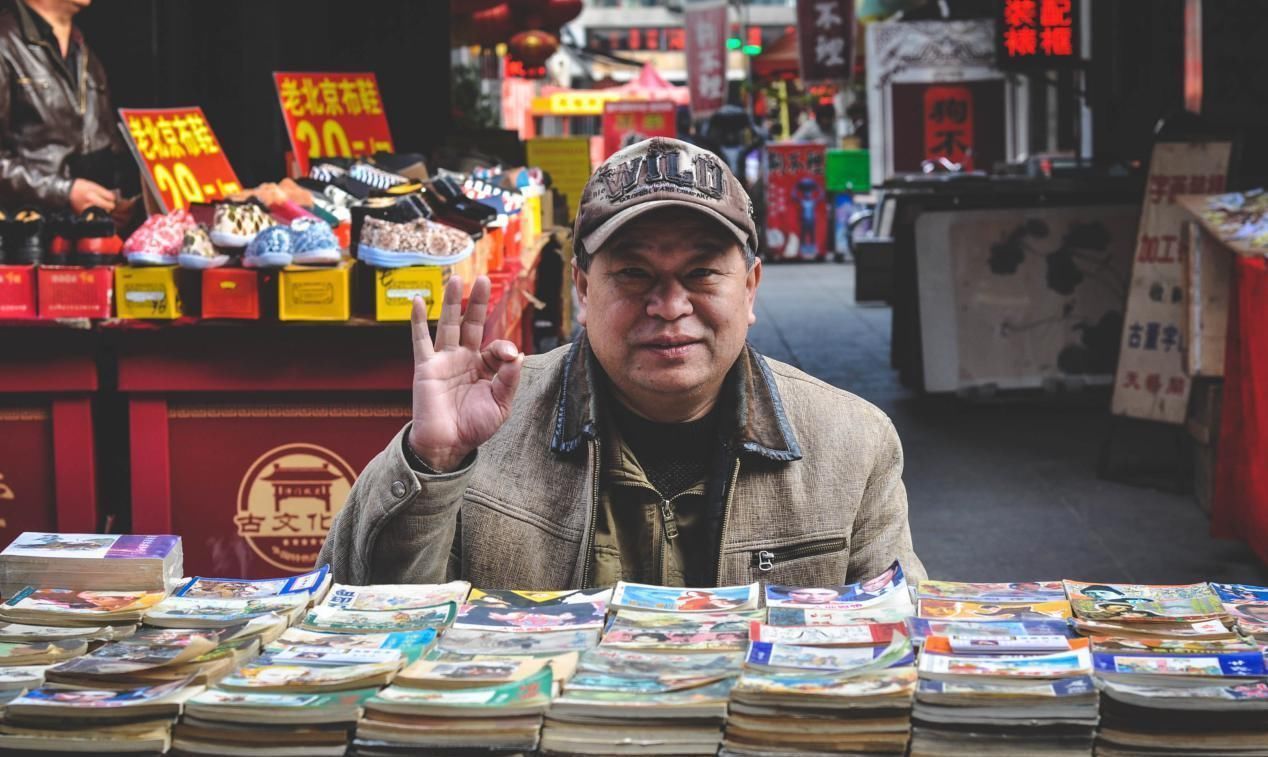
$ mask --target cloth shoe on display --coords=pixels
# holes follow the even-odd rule
[[[385,191],[397,186],[406,184],[411,181],[404,177],[367,163],[357,163],[352,166],[348,173],[350,177],[380,191]]]
[[[192,216],[184,209],[178,209],[172,213],[151,215],[123,244],[123,253],[131,265],[176,265],[183,244],[185,231],[197,225]]]
[[[179,264],[182,268],[193,269],[205,269],[223,267],[229,260],[231,256],[218,252],[215,248],[205,227],[198,225],[189,229],[185,233],[178,259]]]
[[[460,262],[474,251],[474,241],[470,236],[456,229],[420,218],[407,223],[393,223],[371,216],[364,221],[357,257],[371,266],[382,268],[396,268],[421,265],[444,266]]]
[[[339,243],[329,225],[320,220],[308,218],[300,218],[292,221],[289,228],[292,234],[292,249],[293,261],[298,264],[334,264],[340,261],[342,254]]]
[[[248,246],[258,233],[272,225],[273,221],[260,205],[251,201],[239,203],[229,202],[218,204],[215,209],[210,239],[216,245],[221,247],[240,248]]]
[[[78,218],[75,224],[74,262],[80,266],[114,265],[119,263],[123,242],[118,236],[115,224],[110,214],[104,209],[97,207],[88,207]]]
[[[23,265],[43,263],[45,253],[44,235],[45,231],[45,218],[37,209],[25,208],[16,213],[9,222],[9,233],[6,245],[9,260],[12,264]]]
[[[276,225],[265,229],[255,236],[251,243],[247,246],[243,260],[243,266],[251,268],[281,268],[293,263],[294,235],[287,226]]]

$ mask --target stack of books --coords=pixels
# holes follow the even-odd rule
[[[65,752],[162,754],[170,749],[172,727],[187,700],[202,690],[200,686],[191,686],[188,680],[179,680],[156,686],[117,691],[106,689],[75,689],[44,687],[34,689],[10,701],[5,709],[4,721],[0,725],[0,749],[29,753]]]
[[[1221,602],[1223,608],[1234,625],[1234,629],[1244,638],[1263,644],[1268,644],[1268,588],[1243,584],[1233,584],[1211,583],[1211,587]]]
[[[0,605],[0,620],[24,625],[89,628],[105,633],[105,627],[112,627],[109,635],[127,635],[133,631],[147,610],[161,602],[166,594],[162,591],[135,590],[129,591],[85,590],[26,587]]]
[[[563,694],[551,707],[542,736],[542,752],[565,754],[715,754],[721,741],[729,693],[738,675],[751,624],[764,618],[758,584],[707,589],[660,587],[621,582],[613,592],[612,605],[618,612],[607,628],[598,648],[582,655],[576,676],[563,686]]]
[[[472,590],[432,659],[413,663],[387,688],[367,702],[363,719],[358,723],[355,744],[359,754],[457,754],[469,749],[475,753],[530,751],[537,748],[543,716],[561,682],[575,672],[579,646],[593,644],[605,620],[610,590],[542,592]],[[456,634],[460,644],[446,648],[445,643]]]
[[[138,590],[166,592],[175,586],[183,573],[183,555],[180,537],[169,535],[112,535],[23,532],[0,553],[0,596],[10,597],[27,587],[40,587],[85,590],[130,591]]]
[[[904,754],[910,735],[910,715],[916,679],[913,653],[904,620],[912,611],[909,588],[897,562],[881,575],[853,585],[833,587],[794,587],[770,585],[765,588],[770,624],[752,624],[744,672],[732,692],[722,754],[736,757],[757,757],[761,755]]]
[[[1119,638],[1169,639],[1203,641],[1233,641],[1240,637],[1226,626],[1228,616],[1218,597],[1208,584],[1165,585],[1115,584],[1066,580],[1064,584],[1074,613],[1073,626],[1081,634],[1087,636],[1105,636]]]
[[[918,589],[918,610],[923,616],[912,624],[924,634],[919,664],[911,752],[914,757],[992,754],[1061,755],[1088,755],[1092,748],[1098,716],[1098,696],[1091,677],[1089,641],[1070,637],[1064,626],[1071,612],[1060,581],[989,584],[922,582]]]
[[[203,579],[194,601],[210,601],[206,593],[217,592],[217,601],[253,601],[266,603],[284,597],[300,597],[309,590],[313,601],[324,597],[324,603],[309,609],[306,601],[297,605],[307,621],[318,616],[326,619],[312,625],[339,627],[344,633],[328,633],[289,627],[264,646],[261,655],[221,680],[217,686],[191,699],[192,708],[175,729],[175,748],[189,754],[314,755],[339,755],[345,752],[350,734],[366,701],[391,680],[402,667],[418,659],[434,646],[438,629],[453,616],[453,591],[438,592],[439,587],[357,587],[331,586],[322,576],[310,575],[282,587],[239,586],[229,590]],[[413,607],[417,603],[439,600],[446,604]],[[286,608],[285,616],[295,616],[294,610]]]

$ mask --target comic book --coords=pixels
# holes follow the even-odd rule
[[[906,623],[899,622],[884,624],[858,624],[835,626],[774,626],[754,621],[750,625],[749,634],[752,641],[809,646],[849,647],[856,646],[881,646],[889,644],[895,634],[908,635]]]
[[[704,627],[697,629],[685,628],[662,630],[654,630],[650,628],[619,628],[614,624],[603,636],[600,645],[606,647],[649,650],[659,649],[681,652],[686,650],[699,651],[742,651],[748,643],[748,629],[719,631]]]
[[[112,642],[101,647],[90,654],[74,658],[50,668],[44,676],[49,683],[72,683],[88,677],[106,677],[133,673],[149,669],[185,663],[216,648],[218,642],[204,636],[191,634],[178,642],[167,643]]]
[[[528,591],[524,590],[499,590],[472,588],[466,600],[467,604],[472,605],[527,610],[579,603],[597,603],[608,604],[612,595],[612,588],[575,590]]]
[[[165,599],[146,611],[144,618],[145,624],[167,628],[217,628],[240,624],[261,616],[278,615],[292,622],[309,606],[309,595],[303,592],[283,595],[236,599],[226,599],[174,596]]]
[[[1059,600],[1040,602],[980,602],[925,598],[919,598],[917,606],[917,617],[931,620],[1020,621],[1045,620],[1063,620],[1071,616],[1071,606],[1066,600]]]
[[[1075,615],[1083,620],[1104,621],[1122,621],[1134,623],[1167,622],[1193,622],[1224,618],[1226,614],[1218,597],[1208,584],[1167,585],[1112,584],[1065,580],[1065,586]]]
[[[137,623],[145,611],[162,601],[165,595],[163,591],[108,591],[26,587],[0,605],[0,619],[15,623],[95,626],[103,624]]]
[[[443,656],[437,659],[452,659],[450,655],[509,655],[549,656],[572,651],[581,651],[595,646],[599,641],[599,633],[597,629],[511,634],[494,631],[451,629],[441,638],[437,649]]]
[[[710,588],[675,588],[632,583],[621,581],[615,588],[611,604],[612,608],[621,608],[683,612],[704,612],[737,611],[757,608],[760,596],[760,584],[754,583],[746,585]]]
[[[989,621],[950,621],[913,618],[907,622],[914,643],[920,645],[928,636],[955,636],[965,638],[992,638],[1014,636],[1020,637],[1031,636],[1072,636],[1073,632],[1067,620]]]
[[[394,685],[384,689],[366,702],[365,710],[392,714],[437,717],[479,717],[496,718],[543,714],[550,705],[552,686],[552,673],[548,665],[520,681],[494,686],[448,689],[423,689]]]
[[[858,610],[817,609],[803,608],[774,607],[768,609],[766,622],[773,626],[820,626],[870,624],[885,624],[905,621],[912,616],[910,611],[885,608]]]
[[[1065,586],[1061,580],[1014,582],[980,583],[924,580],[919,583],[917,590],[917,597],[985,603],[994,602],[1045,602],[1066,600]]]
[[[1082,648],[1071,652],[1062,652],[1044,655],[969,656],[922,653],[917,666],[920,676],[932,680],[946,680],[948,676],[975,676],[1005,678],[1069,678],[1087,675],[1091,673],[1091,656],[1087,648]]]
[[[727,631],[747,630],[751,622],[765,620],[766,610],[753,610],[725,613],[713,613],[709,612],[691,613],[654,612],[623,609],[617,611],[611,622],[611,627],[627,629],[678,630],[690,629],[695,630]]]
[[[183,551],[180,537],[172,535],[118,535],[23,532],[0,553],[0,594],[8,598],[27,586],[52,587],[74,590],[118,591],[166,591],[175,585],[183,570]]]
[[[438,637],[435,628],[427,628],[419,631],[370,633],[362,634],[320,633],[289,627],[266,651],[292,646],[323,647],[341,649],[384,649],[397,650],[405,661],[413,662],[425,655],[434,647]]]
[[[606,619],[607,605],[602,602],[575,603],[536,607],[527,609],[509,608],[485,605],[463,605],[454,623],[454,629],[493,630],[507,632],[540,632],[576,629],[595,629],[602,628]]]
[[[154,717],[175,717],[180,713],[182,702],[202,691],[201,687],[190,687],[186,679],[168,683],[122,691],[83,689],[41,688],[32,690],[10,702],[6,709],[6,717],[72,717],[76,719]]]
[[[914,659],[910,643],[905,636],[896,636],[889,646],[881,648],[875,647],[833,648],[752,642],[745,660],[746,667],[783,668],[832,672],[858,671],[911,665]]]
[[[334,633],[401,632],[446,628],[452,623],[456,615],[457,607],[453,601],[443,604],[418,608],[391,610],[373,610],[367,611],[342,609],[337,605],[324,604],[310,610],[299,626],[305,630]]]
[[[249,724],[351,724],[356,722],[363,703],[376,693],[377,689],[367,688],[327,693],[296,694],[208,689],[189,699],[185,706],[185,714],[204,721]]]
[[[1268,642],[1268,588],[1243,584],[1233,584],[1211,583],[1211,587],[1216,594],[1228,616],[1244,634],[1263,642]]]
[[[632,691],[567,691],[552,704],[551,717],[585,716],[596,717],[614,716],[622,718],[658,718],[687,717],[700,718],[711,717],[720,720],[725,716],[728,696],[736,681],[735,676],[693,688],[654,694]]]
[[[1041,636],[1035,635],[988,637],[974,636],[930,636],[925,641],[922,651],[926,653],[953,655],[1048,654],[1089,648],[1089,639],[1072,639],[1062,635]]]
[[[452,602],[457,606],[464,602],[470,590],[469,581],[454,581],[444,584],[422,584],[358,586],[334,584],[323,603],[322,607],[358,611],[377,611],[422,609]]]
[[[765,586],[765,600],[768,608],[783,607],[848,610],[854,611],[885,608],[911,611],[910,591],[901,566],[896,560],[888,569],[872,579],[844,586],[824,587],[799,587],[771,584]]]
[[[287,664],[321,666],[336,666],[385,663],[400,664],[404,659],[400,649],[380,648],[375,649],[304,645],[288,645],[286,646],[273,646],[266,650],[264,658],[275,664]]]
[[[0,692],[7,692],[27,690],[37,688],[43,685],[45,672],[51,665],[24,665],[11,667],[0,667]]]
[[[1110,652],[1095,652],[1091,657],[1097,676],[1142,676],[1163,675],[1170,676],[1235,677],[1267,676],[1263,652],[1257,651],[1199,655],[1177,654],[1125,654]]]
[[[1219,620],[1212,620],[1189,622],[1170,622],[1154,621],[1146,624],[1130,622],[1102,621],[1085,620],[1077,617],[1071,619],[1071,625],[1076,632],[1085,636],[1110,636],[1130,638],[1161,638],[1203,640],[1235,640],[1239,638],[1236,632],[1230,630]]]
[[[314,571],[286,578],[264,579],[246,579],[194,577],[174,592],[174,596],[195,599],[251,599],[304,593],[308,595],[311,602],[320,602],[332,584],[328,564]]]
[[[1072,677],[1049,680],[1032,680],[1028,679],[1006,680],[995,678],[965,676],[938,680],[920,679],[917,689],[918,699],[923,702],[964,704],[971,703],[999,706],[1005,703],[1015,707],[1020,700],[1067,699],[1071,698],[1090,699],[1095,703],[1096,686],[1089,674]]]
[[[583,652],[578,663],[578,671],[586,673],[593,673],[632,678],[643,676],[661,678],[679,677],[697,679],[729,674],[734,675],[740,671],[745,656],[743,652],[699,653],[676,653],[650,652],[602,646]]]
[[[1238,640],[1215,641],[1179,639],[1122,638],[1102,636],[1094,636],[1090,638],[1094,652],[1109,652],[1123,654],[1166,654],[1199,655],[1220,654],[1234,652],[1253,652],[1259,649],[1257,645]]]
[[[861,707],[870,708],[909,704],[917,682],[916,670],[911,667],[900,667],[864,674],[837,676],[812,673],[755,669],[751,668],[744,671],[732,692],[733,701],[753,705],[788,706],[792,703],[812,704],[817,708]]]
[[[307,693],[359,689],[387,685],[400,667],[400,661],[333,666],[319,666],[294,664],[272,663],[264,657],[243,667],[220,681],[218,685],[221,689],[294,693]]]
[[[513,683],[527,678],[550,664],[549,659],[535,658],[501,658],[455,662],[420,661],[412,664],[400,673],[393,682],[397,686],[433,689],[449,689],[487,687]]]
[[[79,656],[88,650],[88,641],[81,639],[62,639],[53,641],[11,642],[0,642],[0,666],[39,665],[47,665]]]

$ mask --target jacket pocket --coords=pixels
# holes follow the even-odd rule
[[[795,545],[754,551],[751,556],[751,567],[759,574],[769,573],[785,563],[840,552],[848,548],[848,540],[843,538],[831,538],[811,541]]]

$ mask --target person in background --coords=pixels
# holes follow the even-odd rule
[[[91,0],[13,0],[6,6],[0,1],[0,206],[10,209],[30,206],[46,212],[68,210],[78,214],[93,206],[107,211],[119,222],[129,218],[135,201],[121,199],[121,186],[136,179],[128,176],[130,164],[111,102],[105,70],[72,22],[75,15],[91,4]]]
[[[823,143],[831,145],[836,143],[834,119],[835,115],[835,110],[832,105],[817,105],[814,110],[812,118],[809,113],[804,114],[802,123],[790,138],[794,141]]]

